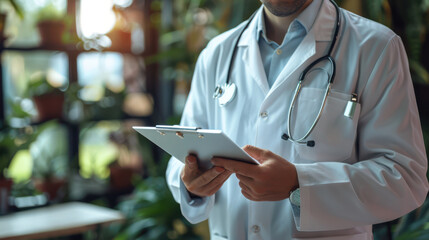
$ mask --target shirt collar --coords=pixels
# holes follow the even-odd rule
[[[319,11],[322,4],[323,0],[313,0],[311,4],[308,6],[300,13],[296,19],[292,21],[289,27],[288,32],[293,31],[292,26],[293,28],[297,27],[301,27],[305,29],[306,33],[308,33],[312,27],[314,23]],[[257,20],[257,29],[256,34],[257,32],[256,40],[259,41],[261,35],[267,42],[269,42],[267,37],[266,34],[265,21],[264,17],[265,13],[263,8],[262,11]]]

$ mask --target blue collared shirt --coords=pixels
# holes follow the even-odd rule
[[[264,13],[260,14],[260,18],[258,18],[256,35],[260,51],[261,58],[270,88],[271,88],[280,73],[286,65],[292,55],[304,38],[313,25],[322,2],[321,0],[314,0],[290,25],[281,45],[279,45],[275,42],[268,39],[266,33]]]

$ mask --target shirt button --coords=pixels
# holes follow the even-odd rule
[[[261,118],[265,118],[268,117],[268,113],[266,112],[261,112],[260,115]]]
[[[252,228],[253,233],[257,233],[260,232],[260,227],[257,225],[253,225]]]
[[[281,55],[282,54],[282,50],[281,49],[277,49],[276,51],[277,55]]]

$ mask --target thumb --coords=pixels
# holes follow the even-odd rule
[[[247,153],[253,158],[255,159],[260,163],[262,163],[267,160],[267,159],[266,155],[268,151],[251,145],[247,145],[243,147],[243,150]]]

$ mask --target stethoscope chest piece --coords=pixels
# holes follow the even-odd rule
[[[230,84],[226,84],[223,86],[222,87],[218,85],[215,90],[213,97],[218,99],[220,106],[224,106],[231,102],[235,97],[237,92],[237,88],[235,84],[233,83],[228,83]]]

